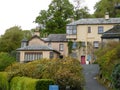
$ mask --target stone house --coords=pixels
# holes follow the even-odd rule
[[[67,33],[66,37],[68,40],[72,40],[74,43],[79,42],[81,42],[81,46],[80,50],[76,49],[76,53],[78,58],[82,64],[86,64],[87,61],[93,62],[96,58],[94,54],[95,50],[99,48],[101,45],[101,37],[103,33],[111,29],[115,25],[120,24],[120,18],[110,18],[108,13],[106,13],[105,18],[86,18],[80,19],[76,21],[74,21],[66,25],[66,35]]]
[[[50,58],[55,58],[64,57],[68,56],[68,50],[67,45],[66,34],[51,34],[46,38],[40,38],[40,32],[37,30],[35,30],[34,35],[29,40],[23,39],[21,43],[21,47],[17,49],[17,51],[18,55],[17,55],[20,62],[27,62],[40,59],[43,58],[52,59]]]

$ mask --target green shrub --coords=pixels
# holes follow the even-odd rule
[[[36,84],[38,80],[39,79],[35,79],[24,77],[15,77],[11,80],[10,85],[10,90],[36,90]]]
[[[0,90],[9,90],[9,84],[8,79],[9,81],[8,74],[5,72],[0,72]]]
[[[48,90],[49,86],[50,85],[54,84],[54,81],[49,79],[34,79],[26,77],[15,77],[11,80],[10,85],[10,90]]]
[[[41,79],[37,81],[36,90],[48,90],[49,89],[49,85],[53,85],[54,83],[54,81],[50,79]]]
[[[120,43],[110,42],[112,43],[109,43],[104,47],[98,50],[96,54],[97,56],[98,57],[96,62],[100,65],[100,75],[99,75],[102,82],[103,80],[103,84],[104,83],[109,87],[111,88],[112,87],[111,84],[113,82],[111,77],[112,73],[112,71],[113,71],[116,64],[120,63]]]
[[[15,62],[15,58],[9,55],[8,53],[0,52],[0,71],[3,71],[6,67],[10,65],[14,62]]]
[[[68,58],[58,59],[51,59],[53,60],[46,59],[38,60],[23,64],[21,64],[17,63],[10,66],[6,68],[6,71],[9,72],[15,72],[13,73],[14,75],[12,76],[23,76],[39,79],[51,79],[55,81],[55,84],[59,85],[60,87],[64,87],[64,88],[69,85],[72,88],[79,88],[83,87],[84,83],[84,78],[82,74],[82,67],[80,65],[78,60],[76,59],[72,59],[74,58],[66,57]]]
[[[117,64],[114,69],[112,73],[112,76],[113,84],[116,90],[120,90],[120,64]]]

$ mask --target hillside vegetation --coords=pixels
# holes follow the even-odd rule
[[[120,69],[117,69],[115,68],[118,63],[119,66],[120,62],[120,43],[114,42],[110,42],[112,43],[109,43],[104,47],[97,51],[96,56],[97,54],[97,62],[100,66],[100,68],[99,79],[110,88],[111,88],[115,87],[116,89],[114,82],[119,82],[117,88],[120,88],[120,81],[119,83],[120,79],[120,75],[119,72],[120,74]],[[116,79],[114,76],[116,76],[117,75]]]

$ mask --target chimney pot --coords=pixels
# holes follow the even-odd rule
[[[108,20],[109,20],[109,12],[106,12],[105,15],[105,19]]]

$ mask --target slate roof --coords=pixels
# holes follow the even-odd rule
[[[84,19],[81,19],[73,22],[69,24],[66,25],[95,25],[98,24],[96,25],[103,24],[120,24],[120,18],[111,18],[107,19],[103,18],[88,18]]]
[[[45,39],[43,40],[47,41],[58,42],[63,42],[67,41],[66,36],[66,34],[51,34]]]
[[[33,45],[29,46],[23,47],[16,49],[19,50],[53,50],[53,49],[47,46],[36,45]]]
[[[104,34],[100,37],[102,38],[120,38],[120,25],[115,25],[114,27],[107,31],[103,33]]]
[[[30,46],[22,47],[17,49],[17,51],[54,51],[58,53],[60,53],[56,50],[55,50],[52,48],[48,46],[36,45],[32,45]]]

